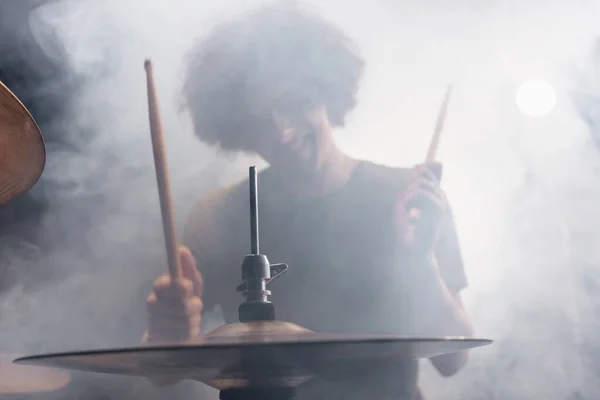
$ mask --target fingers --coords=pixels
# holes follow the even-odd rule
[[[156,292],[152,292],[147,298],[148,326],[148,342],[165,341],[182,341],[193,337],[199,335],[200,331],[201,316],[203,305],[200,298],[192,295],[187,297],[159,297]]]
[[[434,181],[427,180],[426,178],[420,177],[415,179],[407,185],[404,191],[405,194],[422,191],[430,193],[437,195],[441,195],[441,189],[438,184]]]
[[[427,169],[435,178],[438,182],[441,181],[443,169],[443,167],[441,163],[429,163],[427,164],[426,165]]]
[[[159,299],[178,299],[187,298],[193,295],[194,291],[194,287],[193,283],[190,279],[184,278],[173,281],[169,275],[163,275],[156,279],[153,285],[153,291]]]
[[[182,246],[179,250],[181,268],[182,270],[182,280],[172,281],[169,275],[162,275],[154,282],[153,289],[159,298],[185,298],[194,295],[201,297],[203,289],[203,280],[196,266],[194,258],[189,249]]]
[[[445,195],[439,186],[439,182],[433,172],[426,166],[419,166],[414,169],[413,176],[403,193],[404,203],[405,208],[409,213],[409,217],[416,213],[409,211],[415,208],[419,209],[419,216],[423,214],[429,214],[434,211],[437,214],[445,211],[447,207],[447,201]]]
[[[446,212],[447,204],[445,198],[442,194],[425,190],[419,188],[409,192],[405,192],[404,197],[404,203],[405,207],[409,212],[409,217],[414,217],[415,215],[419,217],[431,211],[436,211],[436,214]],[[409,211],[410,210],[415,208],[419,210],[419,213]]]
[[[411,180],[419,177],[423,177],[427,180],[439,182],[441,179],[443,169],[442,164],[438,163],[428,163],[424,164],[420,164],[415,166],[412,170],[410,176]]]
[[[434,194],[438,198],[445,200],[445,196],[442,191],[437,177],[428,165],[419,165],[412,170],[406,187],[404,190],[404,196],[411,195],[416,192],[426,192]]]
[[[173,281],[169,275],[164,275],[157,278],[153,285],[153,290],[146,299],[148,316],[148,341],[181,341],[199,335],[200,331],[201,316],[203,305],[201,298],[203,283],[201,275],[197,269],[193,255],[186,247],[180,247],[179,252],[182,277]]]
[[[173,320],[189,318],[195,315],[200,315],[203,308],[203,303],[199,297],[195,296],[184,298],[167,298],[159,299],[154,291],[146,298],[147,309],[150,315],[160,315],[165,319],[169,319]]]
[[[200,333],[201,316],[198,315],[184,319],[176,320],[168,320],[149,314],[148,323],[148,342],[150,343],[154,342],[177,341],[184,341],[199,335]]]
[[[407,185],[402,194],[402,200],[399,205],[404,209],[404,215],[409,225],[412,225],[414,229],[418,224],[420,233],[427,232],[433,228],[428,226],[434,224],[447,210],[447,199],[439,184],[439,180],[432,169],[436,168],[440,171],[441,164],[437,163],[433,164],[417,165],[411,172],[411,176]]]
[[[196,266],[195,260],[190,250],[186,246],[181,246],[179,249],[180,262],[182,271],[182,276],[192,282],[194,296],[202,297],[204,283],[201,275]]]
[[[410,173],[408,182],[397,203],[395,215],[403,225],[403,229],[401,233],[404,243],[416,249],[427,251],[433,247],[438,232],[441,219],[448,208],[446,198],[439,184],[439,179],[441,175],[441,163],[430,163],[423,165],[418,165]]]

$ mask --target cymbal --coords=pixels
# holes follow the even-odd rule
[[[328,334],[315,333],[293,324],[282,322],[256,322],[252,323],[226,325],[193,341],[182,343],[160,344],[128,348],[71,352],[31,356],[18,359],[17,363],[49,366],[93,372],[174,379],[193,379],[204,383],[220,390],[246,387],[250,385],[294,387],[314,376],[323,376],[352,365],[363,364],[370,367],[392,360],[426,358],[490,344],[492,340],[467,338],[414,338],[383,335]]]
[[[47,392],[57,390],[62,388],[69,384],[71,375],[67,372],[51,368],[17,365],[13,364],[13,360],[20,356],[13,354],[0,354],[0,395],[6,395],[32,393]]]
[[[41,175],[45,165],[46,157],[45,146],[42,134],[34,119],[18,98],[0,81],[0,205],[5,204],[25,192],[36,183]]]

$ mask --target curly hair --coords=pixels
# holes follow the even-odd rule
[[[355,106],[358,87],[365,63],[352,42],[343,32],[327,21],[309,14],[292,3],[276,3],[263,7],[241,18],[235,19],[218,26],[192,50],[183,87],[183,103],[191,113],[195,132],[203,143],[217,146],[223,150],[243,150],[241,136],[257,108],[272,107],[291,110],[306,109],[312,106],[325,106],[333,126],[343,126],[345,117]]]

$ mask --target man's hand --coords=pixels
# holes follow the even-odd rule
[[[199,336],[202,308],[203,304],[201,299],[203,287],[202,277],[196,268],[194,257],[188,249],[180,246],[179,253],[183,279],[174,281],[167,275],[163,275],[155,280],[153,290],[147,298],[148,324],[148,331],[144,341],[150,342],[183,341]]]
[[[442,171],[440,163],[415,166],[405,189],[399,196],[395,211],[395,218],[400,231],[401,244],[407,251],[410,257],[417,261],[418,265],[430,265],[423,271],[431,271],[429,284],[418,285],[420,298],[419,307],[428,311],[420,313],[434,318],[424,321],[425,330],[433,332],[445,332],[453,336],[472,336],[472,326],[464,310],[459,293],[453,293],[449,290],[440,273],[437,261],[433,256],[443,221],[449,208],[447,200],[439,185]],[[469,357],[466,350],[460,352],[442,355],[430,359],[437,369],[443,376],[449,376],[454,374],[463,367]]]
[[[440,232],[441,223],[448,208],[448,203],[444,194],[440,187],[441,165],[436,162],[417,166],[411,171],[408,183],[398,200],[395,211],[395,218],[401,230],[400,235],[403,245],[412,255],[421,256],[427,256],[432,255]]]

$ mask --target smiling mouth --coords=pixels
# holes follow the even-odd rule
[[[288,133],[289,132],[284,133],[284,140],[288,139],[289,148],[294,152],[298,154],[303,158],[308,161],[315,155],[316,141],[316,137],[315,133],[310,131],[305,133],[300,134],[296,134],[292,132]]]

